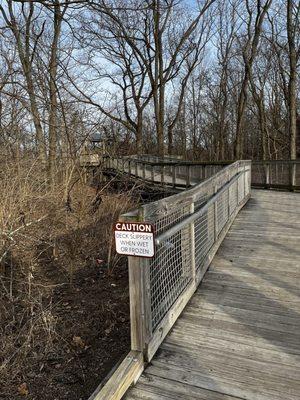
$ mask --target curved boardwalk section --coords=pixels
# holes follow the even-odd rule
[[[231,400],[236,399],[259,400],[300,400],[300,217],[300,195],[286,192],[252,191],[252,197],[237,217],[215,257],[200,286],[136,385],[125,396],[126,400],[190,399],[213,400]]]

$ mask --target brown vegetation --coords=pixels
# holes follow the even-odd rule
[[[45,184],[39,162],[29,159],[16,164],[2,161],[0,203],[0,256],[1,264],[0,333],[1,337],[0,358],[1,363],[0,376],[0,396],[9,399],[28,393],[29,398],[60,399],[78,399],[91,393],[111,365],[117,361],[128,345],[128,309],[127,268],[123,260],[118,259],[112,251],[108,267],[109,247],[112,225],[120,213],[133,206],[133,201],[129,194],[109,193],[107,187],[95,189],[86,184],[80,175],[76,174],[69,180],[65,168],[61,168],[52,188]],[[66,182],[69,182],[69,189],[66,201]]]

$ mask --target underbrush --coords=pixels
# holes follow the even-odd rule
[[[47,370],[47,360],[55,358],[54,369],[60,369],[62,362],[57,362],[61,357],[61,351],[72,353],[88,352],[90,345],[77,333],[73,331],[66,335],[67,327],[63,330],[65,311],[73,307],[70,298],[78,296],[82,288],[98,286],[94,294],[101,296],[101,285],[96,281],[101,274],[112,280],[112,287],[117,286],[118,276],[123,277],[124,273],[119,270],[120,261],[112,249],[112,226],[120,214],[135,206],[132,195],[112,192],[108,183],[92,187],[75,167],[61,166],[56,182],[50,187],[44,180],[44,174],[38,163],[32,160],[23,160],[21,164],[3,163],[0,175],[1,184],[0,199],[0,331],[1,338],[0,349],[0,397],[16,398],[5,393],[5,387],[12,385],[16,388],[16,396],[30,396],[29,373],[34,377],[38,369],[40,374]],[[125,320],[126,316],[120,316],[116,302],[107,301],[106,310],[94,311],[95,318],[100,314],[106,312],[107,316],[98,321],[99,325],[103,324],[105,335],[113,330],[114,324],[112,320],[119,317]],[[123,293],[123,288],[117,296],[127,298],[127,293]],[[75,326],[74,315],[66,317]],[[87,319],[78,306],[78,314]]]

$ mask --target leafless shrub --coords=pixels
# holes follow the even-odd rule
[[[3,163],[1,172],[0,211],[0,294],[0,333],[1,337],[0,352],[0,380],[11,379],[21,374],[24,361],[32,358],[33,363],[41,359],[53,349],[57,343],[56,318],[53,308],[53,292],[57,286],[72,284],[76,271],[96,265],[110,273],[117,259],[112,252],[110,239],[113,221],[117,219],[119,214],[133,206],[132,197],[127,194],[109,193],[108,186],[96,189],[86,184],[74,173],[71,179],[64,174],[58,174],[54,185],[48,186],[44,179],[44,174],[38,163],[31,160],[24,160],[17,167],[12,163]],[[68,193],[68,201],[66,202],[66,193]],[[110,259],[108,266],[107,259],[108,255]]]

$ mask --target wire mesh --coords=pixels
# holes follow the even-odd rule
[[[217,230],[218,235],[222,230],[226,223],[229,217],[228,212],[228,190],[226,191],[220,195],[216,203],[217,207],[217,224],[216,222]]]
[[[237,186],[238,194],[237,192],[238,199],[238,203],[240,203],[244,197],[244,190],[245,192],[244,185],[244,175],[242,175],[238,178],[237,182]]]
[[[164,316],[183,291],[192,280],[192,267],[190,245],[190,231],[189,227],[185,227],[159,246],[158,246],[155,257],[150,264],[150,287],[151,319],[152,333]]]
[[[288,185],[290,180],[290,169],[288,164],[280,163],[270,164],[270,184],[275,184],[273,183],[284,185]]]
[[[263,186],[265,185],[282,186],[286,187],[292,185],[296,185],[296,186],[300,184],[300,165],[299,161],[279,160],[274,161],[257,161],[253,162],[251,176],[252,174],[252,183],[255,187],[255,185]],[[293,181],[292,176],[295,176]]]
[[[188,203],[183,205],[179,208],[173,210],[169,212],[165,211],[161,217],[158,217],[147,215],[147,221],[152,223],[154,226],[156,235],[167,229],[171,226],[179,222],[186,216],[191,213],[190,212],[190,202]]]
[[[231,215],[246,194],[245,187],[244,174],[238,180],[234,181],[228,189],[219,195],[215,203],[210,206],[207,211],[194,221],[194,229],[189,225],[172,236],[165,242],[157,247],[155,258],[150,263],[150,278],[151,326],[153,332],[177,299],[193,279],[192,262],[191,257],[195,257],[195,266],[197,275],[203,268],[208,254]],[[237,166],[227,168],[226,174],[220,174],[204,185],[200,191],[194,191],[192,198],[167,206],[168,198],[160,205],[159,201],[152,214],[146,211],[147,221],[152,222],[155,227],[156,234],[162,233],[182,220],[191,213],[191,205],[193,204],[194,211],[200,210],[214,194],[240,170]],[[195,254],[191,255],[191,240],[195,242]],[[207,173],[213,173],[214,169],[210,168]],[[192,231],[194,237],[191,237]]]
[[[208,211],[203,214],[200,218],[196,219],[194,224],[195,238],[195,264],[197,272],[203,268],[205,259],[206,256],[214,242],[215,231],[214,230],[214,205],[209,207]]]

